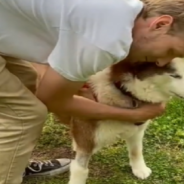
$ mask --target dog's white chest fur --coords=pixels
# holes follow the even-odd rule
[[[95,133],[95,137],[96,147],[94,151],[95,152],[101,149],[105,146],[111,145],[112,144],[120,137],[125,140],[131,137],[135,134],[142,129],[145,129],[148,124],[147,122],[146,124],[139,126],[137,126],[131,123],[124,123],[116,121],[111,120],[108,121],[99,121],[99,126],[96,132]]]

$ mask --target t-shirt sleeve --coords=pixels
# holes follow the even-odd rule
[[[50,55],[48,59],[48,62],[52,68],[58,72],[60,74],[69,80],[74,81],[85,81],[89,79],[87,78],[99,71],[106,68],[114,63],[116,59],[109,53],[88,42],[87,40],[74,32],[67,30],[60,30],[60,36],[56,46]]]

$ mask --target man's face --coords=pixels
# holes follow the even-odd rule
[[[157,61],[158,65],[162,66],[166,64],[176,57],[183,57],[184,55],[184,36],[183,39],[178,34],[174,35],[168,34],[168,32],[170,29],[173,22],[173,21],[172,17],[165,15],[166,16],[154,17],[146,19],[139,18],[135,23],[135,26],[133,32],[133,42],[130,51],[129,56],[131,60],[135,61],[139,60],[140,61],[144,61],[153,62]]]

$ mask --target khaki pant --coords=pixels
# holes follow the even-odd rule
[[[22,181],[22,175],[37,141],[41,133],[43,125],[47,115],[47,110],[45,106],[35,97],[33,93],[36,89],[36,85],[37,74],[29,63],[15,59],[7,57],[0,57],[0,184],[20,184]],[[28,90],[25,85],[32,90],[32,92]]]

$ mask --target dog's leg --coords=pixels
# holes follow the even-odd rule
[[[70,179],[69,184],[86,184],[86,181],[88,177],[88,165],[90,158],[92,154],[88,153],[85,153],[85,152],[78,149],[76,151],[76,156],[74,160],[72,162],[70,166]]]
[[[132,168],[132,171],[134,175],[141,179],[145,179],[150,176],[151,173],[151,169],[146,166],[146,164],[144,160],[143,153],[143,143],[144,131],[143,129],[139,131],[134,135],[128,139],[126,140],[129,153],[130,164]]]

